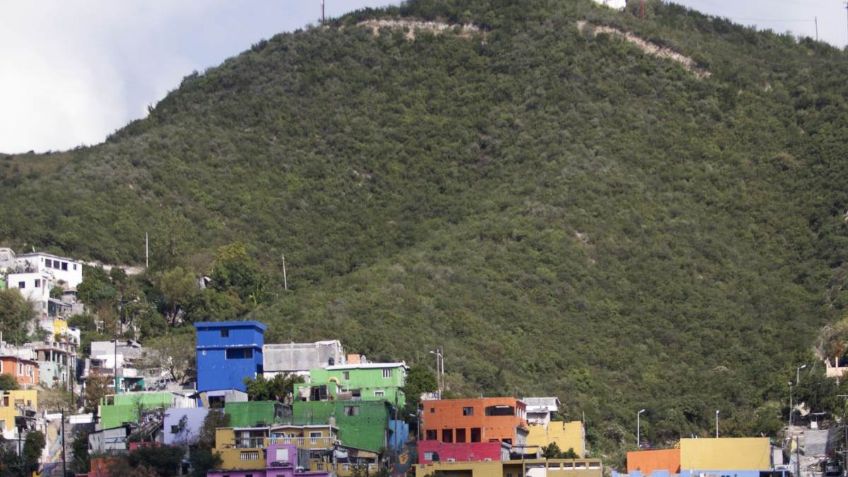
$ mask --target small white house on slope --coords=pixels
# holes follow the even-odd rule
[[[626,6],[626,0],[593,0],[598,4],[611,8],[618,10],[623,10]]]

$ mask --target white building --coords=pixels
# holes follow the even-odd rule
[[[83,266],[82,262],[76,261],[72,259],[58,256],[46,253],[30,253],[28,254],[18,255],[15,259],[15,271],[22,272],[35,272],[48,273],[53,277],[55,285],[61,286],[65,289],[75,289],[82,282],[83,278],[82,270]]]
[[[13,268],[15,265],[15,254],[13,250],[8,248],[0,248],[0,272]]]
[[[623,10],[626,6],[626,0],[593,0],[598,4],[611,8],[619,10]]]
[[[552,414],[557,412],[560,406],[560,400],[556,397],[526,397],[521,399],[526,405],[526,411],[528,424],[546,426],[550,423]]]
[[[40,316],[45,317],[48,315],[48,306],[50,298],[50,293],[53,283],[51,275],[42,272],[32,271],[34,272],[14,273],[10,273],[7,277],[7,287],[10,289],[18,289],[22,296],[29,301],[33,303],[34,308]]]
[[[265,378],[271,378],[278,374],[294,374],[308,377],[310,369],[346,364],[345,355],[341,342],[337,340],[329,340],[310,343],[299,343],[265,344],[263,348],[263,369]]]

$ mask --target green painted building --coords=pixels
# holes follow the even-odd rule
[[[195,401],[188,397],[169,392],[131,392],[115,395],[109,395],[103,398],[99,407],[100,429],[108,429],[121,426],[125,423],[138,423],[140,411],[163,410],[174,407],[195,407]]]
[[[225,414],[229,416],[229,426],[234,428],[257,427],[261,427],[268,426],[282,422],[282,406],[279,402],[273,401],[248,401],[246,402],[234,402],[226,403],[224,407]]]
[[[306,401],[319,401],[331,399],[343,400],[385,401],[401,409],[405,404],[405,395],[401,389],[405,384],[407,369],[405,363],[400,363],[373,363],[331,366],[310,370],[308,382],[295,385],[295,395],[297,400]]]
[[[389,422],[393,412],[390,405],[383,401],[296,401],[293,405],[293,424],[298,425],[328,424],[335,425],[339,431],[339,439],[344,446],[373,452],[377,452],[386,447],[389,437]]]

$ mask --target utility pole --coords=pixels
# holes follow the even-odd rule
[[[145,269],[147,270],[149,267],[149,235],[146,231],[145,236]]]
[[[816,39],[817,43],[819,41],[819,37],[818,26],[817,16],[814,18],[815,24]]]
[[[322,25],[325,24],[325,0],[321,0],[321,21]]]
[[[65,433],[65,411],[63,407],[61,410],[61,431],[62,453],[62,463],[63,477],[67,476],[66,448]]]

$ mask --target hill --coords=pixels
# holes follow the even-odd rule
[[[652,3],[646,19],[593,6],[589,1],[413,0],[398,8],[360,11],[323,26],[277,36],[210,70],[190,75],[142,120],[131,123],[100,145],[61,153],[0,157],[0,237],[12,246],[34,246],[121,264],[142,261],[144,232],[150,232],[153,272],[180,266],[206,273],[218,246],[243,240],[268,273],[279,274],[281,254],[286,254],[290,291],[275,285],[272,299],[250,314],[270,324],[270,340],[337,338],[370,357],[424,361],[435,345],[444,346],[451,390],[459,394],[560,395],[570,419],[585,414],[595,449],[617,449],[631,442],[635,410],[649,408],[643,429],[654,442],[709,430],[715,409],[721,409],[725,434],[775,433],[785,413],[786,382],[810,348],[819,327],[841,315],[845,306],[847,177],[845,54],[821,43],[751,30],[672,5]],[[434,22],[475,28],[424,28],[410,35],[403,23]],[[665,50],[691,60],[690,66],[654,52]],[[373,20],[394,20],[376,32]]]

